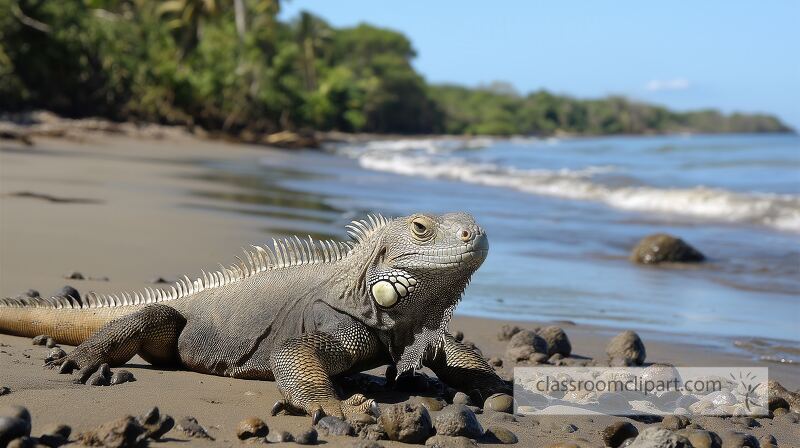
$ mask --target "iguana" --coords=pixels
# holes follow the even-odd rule
[[[462,344],[447,332],[447,324],[471,277],[489,252],[486,234],[467,213],[453,213],[441,215],[416,214],[391,220],[378,215],[347,225],[352,241],[342,242],[289,239],[245,250],[245,260],[192,280],[186,277],[168,288],[113,295],[90,294],[81,302],[69,297],[0,299],[0,332],[23,336],[49,335],[58,342],[78,346],[66,356],[49,362],[65,374],[79,368],[83,382],[104,363],[122,365],[137,354],[156,366],[182,366],[196,372],[248,379],[275,380],[284,398],[273,406],[273,414],[282,411],[299,414],[344,416],[375,411],[378,405],[359,394],[340,401],[331,377],[394,363],[398,375],[426,365],[449,386],[485,397],[508,387],[478,353]]]

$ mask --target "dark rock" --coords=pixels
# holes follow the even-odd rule
[[[514,401],[513,397],[507,394],[502,393],[498,393],[492,395],[485,400],[483,408],[499,412],[509,413],[513,412],[514,405]]]
[[[258,437],[265,437],[269,433],[269,429],[266,423],[262,419],[255,417],[249,417],[239,422],[236,433],[238,438],[242,440]]]
[[[602,438],[606,446],[614,448],[618,447],[627,439],[633,437],[637,437],[639,433],[636,427],[629,422],[622,421],[618,421],[606,427],[602,432]]]
[[[120,419],[108,422],[92,430],[83,433],[78,436],[78,440],[82,443],[89,446],[98,446],[115,448],[132,447],[142,447],[147,445],[147,436],[145,428],[132,416],[127,416]]]
[[[547,350],[547,344],[543,338],[531,331],[525,330],[521,330],[512,336],[506,349],[506,357],[511,360],[516,362],[529,359],[532,354],[537,353],[541,353],[546,354]]]
[[[765,435],[758,439],[760,447],[761,448],[776,448],[778,444],[776,439],[773,435],[769,434]]]
[[[198,421],[194,417],[190,416],[186,416],[181,419],[178,423],[177,428],[186,434],[187,436],[195,438],[203,438],[213,440],[215,439],[211,436],[210,436],[204,427],[200,425]]]
[[[639,241],[632,251],[630,258],[634,263],[643,264],[657,264],[665,262],[676,263],[692,263],[705,261],[706,257],[702,253],[681,239],[667,234],[654,234],[646,237]]]
[[[499,425],[489,425],[486,429],[483,439],[490,443],[514,444],[518,442],[517,436],[511,430]]]
[[[445,401],[439,398],[423,396],[413,397],[413,402],[420,404],[426,408],[427,408],[429,412],[434,412],[439,411],[444,408],[447,404]]]
[[[280,430],[282,431],[271,431],[266,437],[266,441],[270,443],[278,443],[291,442],[295,439],[292,434],[286,431]]]
[[[457,392],[453,397],[453,401],[452,399],[453,404],[458,404],[468,406],[472,405],[472,401],[468,395],[462,392]]]
[[[31,427],[31,422],[18,417],[2,416],[0,419],[0,446],[4,446],[13,440],[22,437],[26,437],[30,435]]]
[[[558,425],[561,432],[568,433],[573,433],[577,431],[578,430],[577,426],[573,424],[567,423],[568,424]]]
[[[463,436],[475,439],[481,437],[483,433],[483,429],[473,411],[463,405],[455,404],[445,408],[437,414],[434,420],[434,424],[437,434],[449,436]]]
[[[768,408],[770,413],[773,413],[777,409],[789,409],[790,407],[789,403],[782,397],[778,396],[770,396],[768,402]]]
[[[74,271],[70,273],[65,275],[64,278],[67,279],[80,280],[84,280],[85,278],[83,274],[77,271]]]
[[[685,428],[690,422],[689,418],[683,415],[666,415],[661,422],[661,426],[666,429],[673,430],[679,430]]]
[[[50,350],[50,351],[45,361],[49,362],[52,361],[63,358],[67,355],[65,351],[59,347],[55,347]]]
[[[512,336],[521,331],[521,328],[515,325],[513,326],[507,325],[503,325],[500,332],[498,334],[498,340],[502,341],[506,341],[510,340]]]
[[[21,295],[25,297],[31,298],[35,298],[40,297],[40,292],[34,289],[29,289],[24,292]]]
[[[38,439],[39,443],[52,448],[55,448],[68,443],[71,432],[72,431],[70,426],[63,424],[52,424],[45,427],[42,434]]]
[[[491,366],[498,367],[502,367],[503,363],[502,359],[497,357],[493,357],[489,359],[488,362]]]
[[[462,342],[464,339],[464,333],[461,331],[456,331],[453,335],[454,339],[456,339],[456,341]]]
[[[693,448],[692,445],[686,437],[682,436],[675,432],[659,427],[649,427],[643,429],[635,439],[628,447],[631,448]]]
[[[758,440],[753,435],[731,431],[726,431],[720,434],[722,448],[759,448],[760,446]]]
[[[102,372],[99,370],[92,374],[87,380],[85,384],[93,386],[106,386],[110,385],[110,377],[104,376]]]
[[[316,424],[317,428],[323,435],[344,436],[350,436],[354,434],[354,428],[348,423],[334,416],[325,416]]]
[[[294,437],[294,442],[300,445],[314,445],[318,443],[318,434],[317,430],[313,428],[309,428],[309,429],[302,432]]]
[[[56,341],[52,338],[48,338],[47,340],[46,338],[45,346],[48,348],[53,348],[57,346]]]
[[[429,437],[432,431],[432,424],[430,415],[424,405],[404,403],[387,407],[381,411],[380,422],[390,440],[398,441],[406,443],[421,443]]]
[[[646,358],[646,351],[643,343],[638,334],[632,331],[624,331],[613,338],[609,343],[606,349],[607,354],[609,359],[614,360],[623,361],[625,365],[642,365]]]
[[[70,297],[79,302],[81,302],[81,295],[77,289],[69,285],[65,285],[60,289],[54,292],[53,295],[57,297]]]
[[[414,393],[424,392],[428,390],[430,386],[429,379],[425,374],[412,372],[402,374],[400,377],[396,378],[394,385],[395,390]]]
[[[11,391],[11,389],[9,387],[3,386],[1,387],[0,388],[0,396],[6,395],[10,393]]]
[[[172,283],[172,282],[164,278],[159,276],[160,277],[156,277],[150,280],[150,283],[155,284],[161,284]]]
[[[162,415],[158,407],[153,407],[146,413],[138,418],[137,421],[145,428],[147,436],[152,439],[157,440],[172,429],[175,425],[174,419],[168,415]]]
[[[536,332],[538,335],[544,339],[547,345],[547,355],[552,356],[555,354],[559,354],[566,358],[571,355],[571,344],[563,329],[557,326],[548,326],[540,329]]]
[[[122,369],[114,372],[109,381],[110,385],[116,385],[128,382],[132,382],[136,381],[134,375],[129,371]]]
[[[474,448],[478,446],[476,442],[468,438],[460,436],[452,436],[438,435],[438,434],[428,438],[425,442],[425,446],[435,448]]]
[[[700,429],[687,429],[689,428],[677,431],[678,434],[686,438],[691,443],[694,448],[722,448],[722,442],[719,436],[715,433]]]
[[[32,338],[32,343],[33,345],[44,346],[47,342],[48,339],[52,339],[50,336],[46,335],[39,335]]]

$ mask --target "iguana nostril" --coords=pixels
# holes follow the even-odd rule
[[[472,238],[472,234],[469,230],[465,229],[463,229],[459,232],[459,236],[462,241],[467,242],[471,240]]]

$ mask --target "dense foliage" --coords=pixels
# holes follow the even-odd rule
[[[562,132],[581,134],[635,133],[679,131],[722,132],[734,131],[761,132],[788,130],[775,117],[746,115],[725,116],[713,111],[680,113],[615,97],[597,100],[580,100],[541,91],[523,97],[502,84],[476,89],[453,86],[429,86],[410,64],[415,52],[409,40],[399,32],[363,24],[349,28],[335,28],[308,12],[289,22],[278,21],[279,0],[0,0],[0,110],[48,109],[68,116],[102,116],[114,119],[193,125],[232,133],[308,129],[387,133],[548,134]]]

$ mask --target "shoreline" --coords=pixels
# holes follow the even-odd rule
[[[153,286],[150,281],[159,276],[170,280],[232,261],[239,248],[265,239],[264,217],[210,212],[215,202],[209,198],[208,165],[267,157],[281,158],[286,154],[252,145],[234,144],[182,135],[169,135],[159,139],[80,131],[81,139],[37,137],[33,146],[13,142],[0,144],[0,280],[0,296],[15,295],[32,287],[46,295],[68,284],[81,291],[115,292]],[[126,367],[138,381],[113,387],[95,387],[72,384],[73,378],[40,368],[48,349],[31,345],[30,339],[0,335],[0,386],[11,387],[11,393],[0,398],[0,407],[19,404],[28,407],[33,416],[35,436],[47,423],[68,423],[77,433],[127,414],[140,415],[154,405],[177,420],[186,415],[192,415],[218,439],[214,442],[187,438],[174,429],[162,446],[182,446],[188,440],[194,446],[228,446],[236,443],[235,430],[238,421],[253,414],[264,418],[273,430],[301,431],[310,425],[309,417],[269,416],[269,407],[280,397],[274,383],[224,378],[183,371],[157,370],[135,357]],[[691,336],[639,331],[647,350],[647,362],[664,362],[682,366],[769,366],[772,377],[793,391],[800,386],[799,366],[768,363],[701,343],[687,343]],[[557,417],[503,423],[520,438],[519,446],[537,446],[580,437],[601,444],[603,427],[623,419],[642,429],[649,424],[614,416],[568,418],[578,429],[567,434],[561,429],[568,420]],[[451,331],[463,331],[467,340],[475,343],[486,356],[503,356],[507,343],[496,336],[502,325],[517,325],[527,330],[548,322],[469,317],[457,313],[450,325]],[[608,340],[626,327],[612,328],[558,321],[571,340],[574,354],[602,360]],[[782,444],[794,439],[791,427],[768,419],[758,419],[763,426],[746,430],[758,436],[775,435]],[[702,418],[704,428],[721,431],[733,424],[719,418]],[[212,191],[219,196],[241,194],[234,185],[215,183]],[[381,406],[406,400],[410,394],[392,392],[381,396]],[[328,446],[351,446],[353,438],[325,437]],[[491,412],[478,415],[484,427],[493,424]],[[89,280],[64,279],[76,271]],[[399,443],[382,441],[382,446],[408,446]],[[370,373],[382,378],[384,367]],[[503,368],[508,375],[510,363]]]

